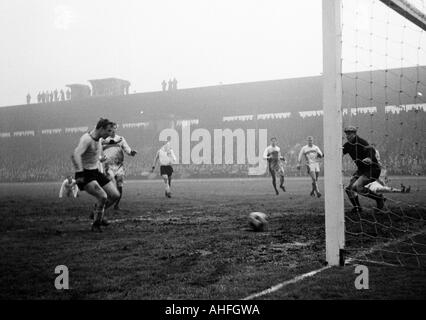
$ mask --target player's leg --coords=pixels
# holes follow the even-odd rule
[[[109,181],[108,183],[102,185],[102,183],[100,184],[104,190],[107,194],[108,198],[106,203],[105,205],[105,209],[109,208],[109,207],[115,203],[120,196],[120,194],[118,190],[117,189],[116,185],[113,181]]]
[[[173,171],[173,167],[170,165],[171,166],[167,166],[167,170],[168,184],[168,191],[167,195],[170,199],[171,197],[171,184]]]
[[[93,222],[92,227],[92,231],[101,231],[101,223],[103,218],[106,202],[107,204],[108,196],[107,194],[104,190],[99,184],[96,180],[91,181],[85,185],[84,190],[88,193],[93,196],[97,199],[97,203],[95,207],[94,221]]]
[[[75,199],[76,197],[77,199],[78,195],[79,190],[77,186],[75,186],[72,190],[72,192]]]
[[[279,186],[285,193],[286,191],[286,190],[284,186],[285,176],[284,169],[282,165],[281,165],[279,170],[280,180],[280,186]]]
[[[119,210],[119,203],[122,197],[123,193],[123,182],[124,178],[123,175],[119,174],[118,173],[115,178],[117,189],[119,193],[119,196],[114,205],[114,208],[115,210]]]
[[[361,206],[359,202],[359,199],[357,194],[353,188],[353,184],[356,182],[359,177],[355,172],[350,181],[348,186],[345,189],[345,191],[353,207],[353,209],[351,210],[358,212],[362,210]]]
[[[315,164],[314,177],[313,182],[315,183],[315,187],[316,193],[318,198],[322,196],[322,195],[319,190],[318,181],[320,168],[319,170],[319,164],[317,163]]]
[[[107,200],[105,204],[104,211],[102,214],[101,224],[105,226],[109,224],[109,223],[105,217],[105,210],[115,203],[119,197],[120,195],[119,191],[117,189],[115,180],[113,180],[109,179],[106,175],[98,171],[95,173],[96,179],[96,180],[103,190],[106,192],[107,196]]]
[[[170,189],[168,182],[168,176],[167,174],[163,174],[162,176],[164,184],[165,190],[165,194],[166,198],[168,195],[168,191],[169,193]]]
[[[171,198],[171,186],[172,176],[172,172],[171,169],[169,173],[168,171],[168,182],[169,190],[167,194],[168,197]]]
[[[383,195],[377,193],[365,187],[368,184],[374,181],[375,180],[365,175],[362,175],[353,183],[352,188],[355,192],[371,199],[376,200],[377,208],[381,210],[384,206],[384,199]]]
[[[314,170],[309,166],[308,167],[308,173],[311,179],[312,188],[311,195],[315,195],[317,191],[316,180],[316,175]]]
[[[279,193],[278,188],[277,190],[276,179],[276,174],[275,170],[271,169],[270,168],[270,172],[272,179],[272,184],[276,193],[277,196]]]
[[[167,198],[170,192],[169,177],[170,171],[168,166],[160,166],[160,175],[162,176],[165,188],[165,195]]]
[[[286,190],[284,186],[285,177],[282,173],[280,176],[280,186],[279,186],[285,193],[286,191]]]
[[[311,177],[312,182],[311,183],[312,188],[310,194],[310,196],[315,196],[315,193],[316,189],[315,189],[313,173],[312,174],[311,167],[308,165],[306,165],[307,170],[307,174]]]

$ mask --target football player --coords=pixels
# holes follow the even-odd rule
[[[348,153],[356,165],[357,170],[353,175],[348,185],[345,190],[353,207],[352,212],[361,212],[362,210],[358,197],[358,193],[376,201],[376,206],[379,210],[383,209],[385,200],[382,194],[379,194],[367,188],[366,185],[377,180],[380,177],[381,169],[376,157],[376,151],[368,142],[357,135],[357,128],[353,126],[348,126],[344,131],[346,135],[347,142],[343,146],[343,156]]]
[[[118,125],[114,124],[114,128],[112,134],[105,139],[101,139],[103,154],[102,162],[104,167],[104,171],[110,179],[116,183],[117,190],[119,191],[120,195],[114,205],[114,210],[120,210],[119,203],[122,197],[123,193],[123,185],[125,173],[124,164],[124,153],[133,157],[138,153],[130,147],[127,142],[125,138],[121,136],[116,134],[117,126]]]
[[[285,192],[286,190],[284,186],[284,170],[283,161],[285,161],[284,157],[281,154],[280,148],[278,144],[277,138],[273,137],[271,139],[271,144],[265,150],[263,154],[263,159],[268,160],[268,166],[272,179],[272,183],[277,196],[279,192],[276,185],[276,177],[279,176],[280,178],[280,183],[279,187]]]
[[[94,129],[83,134],[72,156],[72,160],[76,171],[75,178],[78,188],[85,191],[97,199],[97,204],[93,218],[92,231],[102,232],[101,227],[109,224],[105,217],[105,210],[109,207],[118,199],[120,195],[114,182],[110,180],[107,176],[99,171],[99,161],[102,151],[101,138],[106,138],[111,135],[114,129],[114,123],[106,119],[101,118]]]
[[[73,179],[71,175],[69,175],[63,182],[60,189],[59,194],[59,198],[62,198],[64,194],[64,191],[67,197],[71,197],[72,194],[74,198],[78,197],[78,194],[79,190],[75,180]]]
[[[313,144],[313,140],[314,140],[312,136],[308,136],[307,139],[308,144],[301,148],[298,158],[298,163],[297,168],[299,171],[301,167],[302,157],[304,156],[306,163],[307,171],[310,176],[312,180],[312,189],[310,195],[313,196],[322,197],[318,187],[318,179],[320,170],[319,159],[323,157],[323,154],[319,147]]]
[[[173,169],[172,164],[176,162],[176,157],[170,143],[170,138],[168,142],[159,149],[156,154],[153,162],[151,172],[154,172],[156,165],[157,161],[161,162],[160,163],[160,174],[162,177],[165,184],[165,196],[171,199],[171,184]]]

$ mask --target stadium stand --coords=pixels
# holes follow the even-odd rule
[[[186,89],[166,93],[152,92],[110,97],[91,97],[77,101],[60,101],[47,104],[34,104],[0,108],[0,182],[21,181],[56,181],[73,172],[70,156],[80,137],[87,130],[102,116],[118,122],[120,135],[125,136],[129,144],[139,152],[137,157],[125,160],[127,177],[141,179],[141,172],[149,170],[155,151],[159,147],[158,134],[173,121],[179,130],[179,125],[192,119],[191,130],[202,128],[212,131],[216,129],[268,129],[268,137],[276,135],[287,162],[286,175],[293,176],[304,174],[296,169],[298,151],[308,135],[314,136],[316,145],[323,146],[321,76],[303,78],[267,81],[261,82]],[[386,97],[388,104],[373,106],[358,101],[359,109],[344,113],[344,120],[359,124],[359,135],[377,145],[383,163],[391,175],[424,175],[426,171],[425,158],[425,143],[422,135],[426,118],[425,104],[412,105],[412,98],[396,94]],[[222,165],[214,164],[181,164],[175,166],[175,176],[184,178],[201,177],[242,177],[247,175],[249,165],[239,164]],[[388,83],[394,81],[396,86],[403,85],[406,92],[413,90],[411,82],[400,83],[400,79],[389,74]],[[344,163],[345,170],[348,174],[353,171],[352,163],[346,159]],[[382,100],[381,92],[374,92],[373,102]],[[416,74],[417,68],[406,68],[404,74]],[[375,71],[372,76],[378,79],[383,76],[383,71]],[[358,92],[369,90],[368,86],[363,87],[361,82]],[[344,106],[350,102],[353,106],[353,101],[344,101]],[[345,99],[354,99],[348,95]]]

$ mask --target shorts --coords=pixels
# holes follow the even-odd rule
[[[359,169],[352,175],[354,176],[361,177],[359,176],[364,176],[369,178],[375,180],[379,178],[381,174],[381,169],[375,168],[369,168],[371,169],[363,170],[359,170]]]
[[[376,181],[374,181],[364,186],[366,187],[366,188],[372,191],[377,193],[378,192],[379,192],[384,189],[384,186],[378,182]]]
[[[375,179],[370,177],[365,174],[359,173],[358,171],[354,173],[350,180],[348,188],[349,187],[351,187],[358,179],[362,178],[362,186],[364,187],[369,184],[377,180]]]
[[[112,165],[106,165],[105,170],[106,174],[110,177],[111,181],[113,179],[115,180],[118,187],[124,186],[123,185],[124,177],[125,173],[123,165],[110,164]]]
[[[92,181],[97,181],[100,186],[102,187],[109,183],[111,181],[110,180],[105,174],[101,173],[98,169],[89,170],[85,170],[81,172],[77,172],[75,175],[75,178],[77,182],[77,185],[80,190],[84,190],[85,186]],[[83,181],[78,181],[81,180]]]
[[[313,163],[305,165],[307,166],[307,171],[308,175],[311,171],[314,172],[320,172],[320,167],[319,163]]]
[[[172,166],[168,165],[164,165],[166,166],[160,166],[160,173],[163,177],[163,175],[171,176],[173,172],[173,170]]]

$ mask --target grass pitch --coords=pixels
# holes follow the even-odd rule
[[[0,299],[189,299],[241,299],[299,275],[323,267],[325,260],[324,207],[323,199],[309,197],[311,184],[308,178],[289,178],[286,182],[287,192],[275,195],[270,179],[247,179],[174,180],[172,199],[164,197],[163,183],[159,180],[129,181],[125,184],[121,211],[107,210],[107,216],[112,222],[101,234],[91,232],[89,216],[94,200],[84,192],[76,199],[58,199],[60,183],[0,184]],[[426,299],[426,270],[421,268],[393,267],[370,265],[370,290],[356,290],[354,284],[356,276],[353,266],[329,269],[316,276],[288,286],[259,299]],[[425,205],[426,180],[406,178],[405,184],[416,184],[419,190],[409,194],[395,194],[388,197]],[[266,212],[269,222],[266,232],[253,232],[248,225],[248,214],[253,211]],[[54,284],[56,276],[54,272],[57,265],[68,266],[70,290],[56,290]],[[363,204],[373,204],[367,199],[361,199]]]

